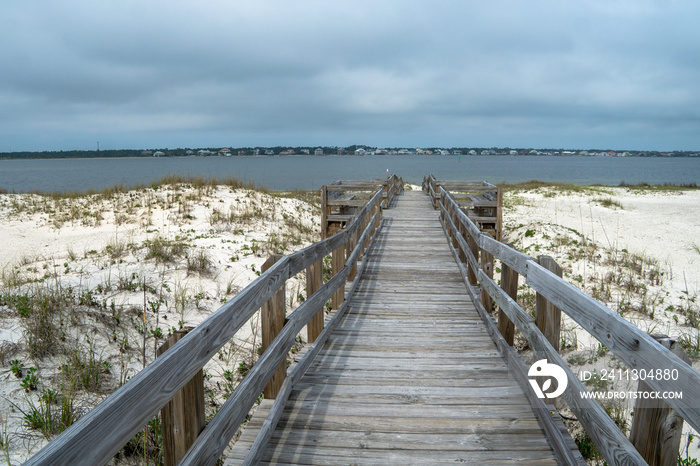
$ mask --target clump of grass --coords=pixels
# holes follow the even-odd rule
[[[69,290],[64,290],[60,288],[38,287],[29,292],[5,297],[5,301],[15,309],[19,316],[25,329],[30,355],[37,358],[56,353],[59,349],[61,334],[60,324],[61,318],[72,303],[72,296]]]
[[[147,464],[152,462],[157,465],[162,463],[162,431],[161,418],[158,416],[148,422],[144,429],[136,433],[115,457],[118,458],[122,455],[127,458],[133,458],[141,460]]]
[[[76,384],[76,388],[91,392],[100,392],[103,386],[105,380],[105,376],[110,372],[112,366],[109,362],[97,354],[93,340],[88,338],[86,344],[81,344],[77,342],[67,351],[65,362],[60,368],[65,378],[72,381]]]
[[[177,258],[185,255],[187,250],[187,246],[184,242],[172,240],[170,240],[162,236],[156,236],[155,238],[145,241],[146,253],[146,259],[155,259],[157,264],[163,263],[174,262]]]
[[[74,405],[72,392],[67,392],[64,390],[58,392],[44,388],[41,393],[38,404],[30,398],[27,399],[29,408],[26,412],[20,409],[23,414],[25,425],[31,429],[37,430],[43,434],[46,439],[50,439],[54,436],[62,432],[75,422],[80,417],[78,411]]]
[[[612,209],[619,209],[623,210],[624,208],[621,202],[611,197],[602,197],[593,199],[593,202],[597,203],[604,207]]]
[[[187,270],[188,274],[191,273],[196,272],[201,274],[208,273],[211,269],[213,265],[213,261],[207,251],[203,249],[198,249],[196,252],[187,256]]]
[[[109,240],[104,249],[104,253],[112,259],[118,259],[124,256],[127,252],[129,248],[129,244],[125,240],[121,240],[116,236]]]

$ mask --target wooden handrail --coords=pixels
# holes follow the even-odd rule
[[[332,236],[280,259],[265,272],[191,331],[176,344],[53,440],[24,464],[31,465],[75,464],[103,464],[109,461],[135,433],[139,431],[217,352],[287,280],[349,241],[372,210],[378,208],[384,191],[379,188],[347,227]],[[326,301],[329,294],[344,285],[350,269],[344,268],[293,312],[294,323],[275,340],[274,348],[264,353],[256,365],[259,369],[251,369],[252,375],[245,378],[227,402],[237,399],[242,406],[252,396],[254,402],[269,378],[267,368],[276,369],[281,361],[280,348],[286,346],[293,328],[304,324]],[[219,457],[230,437],[222,445],[218,442],[214,449],[207,443],[202,453],[208,458],[221,447],[215,459]],[[223,422],[217,420],[216,424],[232,436],[231,427],[236,423],[237,415]],[[363,248],[363,241],[357,243],[356,251]],[[205,444],[198,440],[193,447]],[[371,217],[375,221],[380,213]],[[359,253],[353,252],[355,261]],[[216,427],[206,427],[211,431]]]
[[[566,372],[569,384],[563,396],[607,461],[613,464],[647,464],[597,402],[592,399],[582,398],[578,393],[587,391],[562,358],[534,323],[533,319],[482,270],[465,237],[455,223],[453,217],[463,226],[462,230],[484,251],[500,259],[503,263],[526,278],[526,283],[552,303],[570,316],[631,368],[650,370],[660,368],[678,370],[679,378],[674,381],[647,380],[648,385],[656,391],[674,391],[684,393],[682,398],[673,398],[664,400],[697,430],[700,423],[700,409],[696,405],[700,395],[700,374],[684,361],[645,333],[593,298],[543,267],[532,258],[480,232],[478,228],[461,209],[452,195],[440,185],[439,206],[443,223],[467,259],[468,265],[480,284],[526,337],[537,355],[561,366]],[[423,187],[430,195],[436,180],[431,176],[424,179]]]

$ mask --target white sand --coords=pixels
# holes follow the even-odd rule
[[[195,326],[257,277],[263,263],[272,252],[292,252],[319,239],[319,209],[299,200],[275,197],[257,192],[220,186],[214,189],[178,186],[122,193],[105,200],[98,196],[58,201],[31,195],[0,194],[0,270],[3,274],[2,292],[18,294],[44,287],[72,287],[76,299],[74,310],[81,324],[65,327],[67,335],[85,347],[92,340],[101,350],[100,357],[112,364],[109,386],[113,389],[121,379],[132,376],[142,367],[141,336],[135,327],[143,320],[144,294],[139,288],[144,281],[150,289],[145,299],[155,305],[157,312],[146,312],[148,330],[159,328],[167,336],[169,330],[180,325]],[[19,464],[47,443],[41,435],[25,427],[20,409],[27,411],[29,398],[37,404],[38,390],[25,394],[19,379],[10,373],[9,360],[20,359],[26,368],[37,367],[41,383],[39,389],[51,387],[51,379],[60,375],[61,356],[32,360],[27,349],[28,340],[21,320],[4,306],[0,306],[0,342],[4,363],[0,369],[0,433],[8,433],[11,464]],[[239,331],[232,342],[205,366],[207,391],[213,391],[213,398],[208,398],[208,409],[214,409],[213,402],[223,403],[226,369],[237,375],[238,362],[249,360],[260,338],[257,317]],[[185,256],[174,257],[172,262],[158,263],[152,258],[148,259],[146,243],[159,238],[186,244],[190,259],[202,253],[211,260],[207,272],[188,271]],[[292,279],[287,282],[287,303],[294,308],[305,291],[302,280]],[[105,303],[105,310],[88,311],[77,303],[77,297],[91,291],[95,303]],[[103,394],[80,396],[79,403],[87,410],[111,391],[107,389]],[[111,330],[101,323],[105,320],[112,322],[111,303],[120,313],[120,324]],[[160,344],[149,334],[146,353],[147,362],[152,361],[155,346]],[[119,350],[119,344],[127,337],[130,347],[124,357]],[[20,279],[24,284],[18,287],[11,283]],[[102,219],[95,223],[96,211]],[[164,300],[157,304],[159,293]]]

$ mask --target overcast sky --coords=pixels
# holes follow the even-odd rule
[[[502,147],[700,150],[700,1],[613,0],[491,1],[444,0],[422,1],[228,1],[34,0],[3,2],[0,17],[0,151],[94,149],[137,148],[364,144],[382,147]]]

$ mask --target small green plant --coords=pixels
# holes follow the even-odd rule
[[[245,377],[246,373],[247,374],[251,367],[251,365],[245,362],[240,362],[238,367],[238,371],[241,376],[241,377]]]
[[[32,391],[37,389],[39,382],[37,375],[36,377],[37,369],[34,367],[27,369],[27,373],[21,382],[21,387],[27,392]]]
[[[15,360],[10,361],[10,370],[13,375],[17,378],[22,378],[24,365],[23,364],[20,360],[15,359]]]

